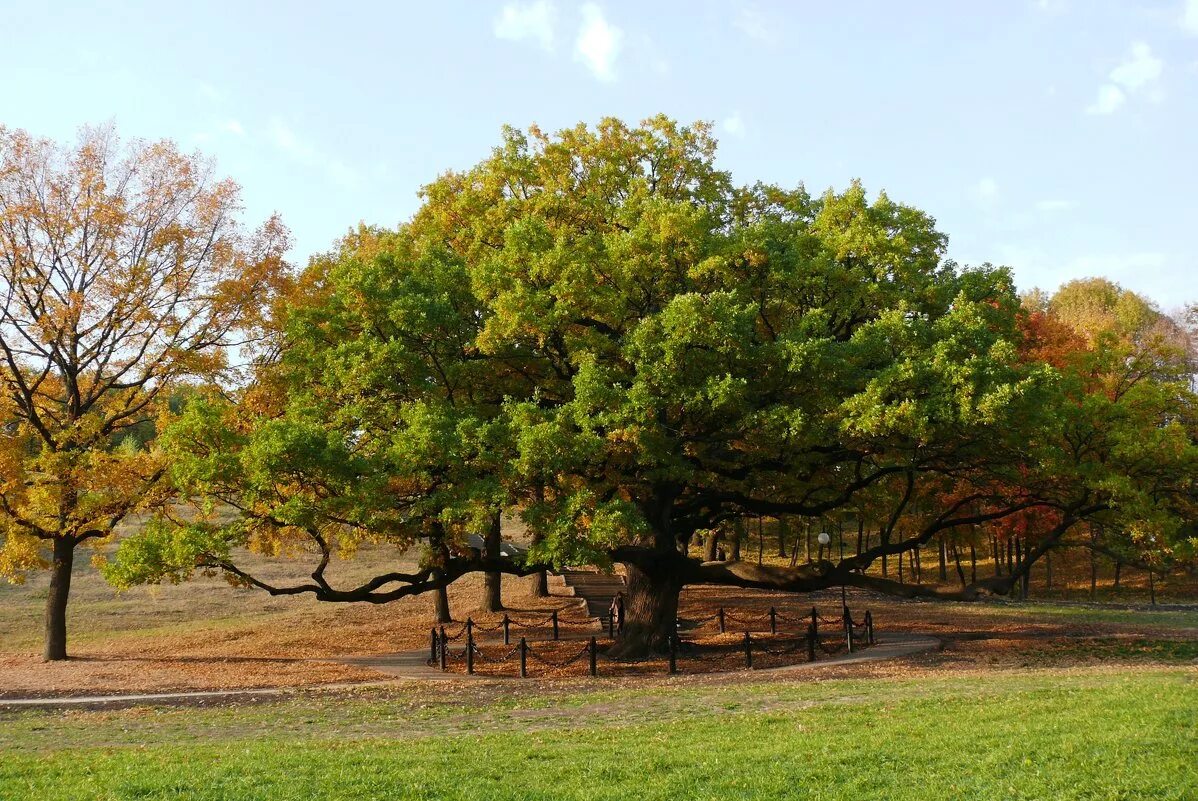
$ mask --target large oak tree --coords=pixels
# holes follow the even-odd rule
[[[1005,269],[964,269],[944,260],[945,239],[927,214],[857,186],[821,195],[766,185],[738,186],[714,164],[715,143],[706,125],[683,126],[660,116],[633,128],[613,119],[551,135],[510,130],[488,160],[425,187],[423,208],[398,232],[351,236],[331,258],[318,260],[282,312],[283,356],[258,378],[269,403],[195,408],[169,441],[187,470],[176,476],[183,491],[240,505],[244,521],[167,526],[127,542],[110,575],[123,582],[186,577],[197,567],[217,569],[274,593],[308,593],[330,601],[382,601],[431,590],[471,570],[529,571],[545,563],[623,565],[629,581],[628,624],[619,650],[633,656],[662,646],[672,634],[680,589],[694,582],[807,591],[848,584],[902,594],[933,592],[866,573],[876,560],[912,551],[943,532],[1033,511],[1053,520],[1053,537],[1086,518],[1121,505],[1131,515],[1175,515],[1183,467],[1193,460],[1193,427],[1169,417],[1170,404],[1190,398],[1165,376],[1151,376],[1135,394],[1113,397],[1028,352],[1019,298]],[[759,515],[808,517],[867,507],[880,528],[876,544],[850,556],[783,568],[695,559],[687,548],[696,534]],[[355,588],[330,587],[322,572],[337,539],[368,536],[427,548],[419,571],[387,573]],[[301,542],[319,556],[312,580],[271,585],[238,566],[233,548],[263,540]],[[485,526],[499,507],[518,508],[538,540],[528,561],[467,552],[462,537]],[[1016,575],[956,591],[958,598],[1009,590]],[[1150,470],[1136,444],[1166,454]]]

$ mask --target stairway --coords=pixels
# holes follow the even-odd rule
[[[594,570],[579,570],[565,569],[551,576],[551,581],[559,590],[561,594],[570,595],[584,599],[588,615],[605,621],[613,599],[617,593],[625,590],[625,582],[623,576],[598,572]]]

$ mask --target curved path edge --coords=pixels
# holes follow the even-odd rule
[[[538,680],[480,675],[469,676],[459,673],[443,672],[426,664],[428,649],[422,649],[385,655],[317,661],[334,661],[375,670],[390,677],[385,680],[345,683],[243,689],[46,697],[36,698],[0,698],[0,711],[35,708],[117,706],[162,703],[184,703],[209,700],[250,699],[281,696],[309,690],[332,691],[394,684],[396,680],[437,681],[534,681]],[[775,674],[799,672],[835,665],[848,665],[900,658],[942,648],[942,640],[929,635],[898,633],[880,635],[876,644],[858,652],[841,654],[811,662],[753,670],[753,674]],[[720,671],[724,675],[745,671]],[[717,673],[700,674],[709,676]]]

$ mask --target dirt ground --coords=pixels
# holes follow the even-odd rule
[[[329,661],[341,657],[382,654],[427,647],[432,619],[432,597],[411,598],[385,605],[320,603],[306,598],[273,598],[259,591],[233,588],[215,577],[175,586],[140,588],[118,595],[84,559],[78,560],[70,611],[71,661],[44,664],[40,657],[41,614],[46,591],[44,576],[35,576],[24,586],[0,585],[0,697],[306,686],[386,680],[379,672]],[[1198,607],[1172,612],[1066,605],[1055,600],[1018,604],[973,604],[902,601],[850,591],[847,600],[858,622],[869,608],[879,632],[898,631],[935,635],[945,643],[941,651],[887,663],[820,669],[828,675],[902,675],[1008,669],[1139,664],[1158,662],[1194,664],[1198,656]],[[760,647],[794,651],[787,655],[755,654],[755,668],[806,660],[805,650],[795,647],[813,604],[828,620],[840,617],[840,592],[800,596],[719,588],[688,588],[679,608],[685,640],[700,646],[684,645],[678,661],[681,672],[743,669],[743,630],[751,628]],[[531,579],[504,578],[504,600],[515,620],[543,619],[550,609],[563,608],[563,636],[582,637],[599,632],[596,624],[581,621],[576,601],[567,597],[535,599],[529,595]],[[554,665],[578,654],[582,639],[547,644],[548,630],[528,633],[538,656],[530,661],[530,674],[550,678],[584,677],[588,671],[585,655],[563,668]],[[349,582],[409,563],[392,552],[366,550],[355,559],[334,565],[332,579]],[[498,618],[477,613],[483,577],[469,576],[456,583],[449,592],[454,617],[494,624]],[[287,560],[262,560],[259,569],[273,578],[303,574],[303,567]],[[664,659],[627,668],[626,672],[659,676],[667,671]],[[780,618],[778,639],[770,641],[766,614],[773,605]],[[479,673],[515,673],[514,661],[488,667],[479,659]],[[728,633],[720,636],[711,618],[721,606],[727,611]],[[482,640],[480,646],[493,659],[507,652],[498,642]]]

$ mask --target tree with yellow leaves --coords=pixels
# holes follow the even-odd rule
[[[45,618],[45,659],[66,659],[66,610],[76,546],[104,541],[131,515],[169,500],[165,459],[152,440],[156,420],[168,412],[169,397],[187,384],[236,381],[236,369],[261,333],[262,310],[286,275],[282,257],[289,235],[276,217],[251,234],[239,223],[238,185],[214,178],[210,164],[165,142],[121,141],[111,128],[83,128],[74,144],[62,145],[0,126],[0,575],[19,582],[30,569],[51,570]]]

